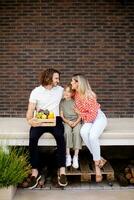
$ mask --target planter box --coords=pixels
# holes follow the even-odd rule
[[[16,192],[16,188],[17,187],[11,186],[7,188],[0,188],[0,199],[3,200],[12,200]]]

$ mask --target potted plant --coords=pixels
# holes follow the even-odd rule
[[[2,200],[11,200],[13,197],[15,193],[16,189],[15,189],[17,185],[23,181],[28,175],[30,172],[31,167],[30,166],[28,163],[28,154],[25,152],[19,149],[15,148],[9,148],[9,150],[8,151],[1,147],[0,148],[0,195]]]

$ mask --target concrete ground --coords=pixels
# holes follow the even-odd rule
[[[77,200],[85,200],[89,199],[94,200],[134,200],[134,185],[130,185],[126,187],[121,187],[117,181],[114,182],[113,186],[109,186],[107,181],[105,178],[101,183],[97,184],[93,179],[90,183],[84,183],[77,179],[69,182],[68,186],[63,190],[60,188],[54,186],[56,185],[51,184],[51,180],[49,176],[48,178],[44,188],[40,189],[29,190],[27,189],[18,189],[13,200],[69,200],[75,200],[77,197]],[[118,153],[116,148],[112,148],[110,151],[110,148],[104,148],[103,153],[104,157],[114,159],[109,155],[117,155],[117,159],[121,154],[122,150],[121,148],[121,152]],[[127,162],[123,160],[116,159],[116,157],[115,156],[115,160],[112,160],[112,166],[118,169],[124,168],[123,164],[127,165]],[[53,166],[51,162],[49,164],[49,161],[53,161],[55,164],[54,159],[53,153],[49,155],[48,159],[48,163],[49,169],[52,165]],[[132,149],[128,149],[127,153],[125,157],[128,159],[134,158],[131,156]],[[45,157],[43,152],[43,157],[46,161],[47,160],[47,156]],[[116,150],[116,153],[112,151]],[[124,157],[124,152],[123,155]]]
[[[21,189],[19,190],[18,190],[14,198],[14,200],[54,200],[75,200],[77,197],[77,200],[85,200],[89,199],[96,200],[118,200],[133,200],[134,198],[134,189],[112,190],[100,189],[101,190],[93,189],[90,190],[86,189],[81,190],[79,189],[61,190],[25,190]]]
[[[44,188],[40,189],[28,190],[30,189],[18,189],[13,200],[62,200],[75,200],[77,197],[77,200],[85,200],[89,199],[94,200],[121,200],[134,200],[134,185],[130,185],[126,187],[120,186],[118,182],[116,180],[111,187],[106,180],[103,180],[102,183],[97,184],[94,180],[90,183],[81,183],[77,181],[75,182],[69,182],[68,186],[63,189],[54,186],[48,181]]]

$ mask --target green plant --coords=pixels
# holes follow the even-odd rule
[[[16,186],[17,184],[22,182],[28,175],[30,173],[31,167],[28,162],[28,156],[27,152],[26,152],[22,150],[23,149],[19,150],[15,148],[10,148],[8,153],[6,150],[5,152],[1,146],[0,148],[0,188],[4,187],[8,187],[8,186],[12,185]]]

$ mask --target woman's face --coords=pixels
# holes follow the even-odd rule
[[[71,83],[72,87],[73,90],[77,90],[78,88],[78,81],[76,81],[76,80],[72,78],[72,79]]]

